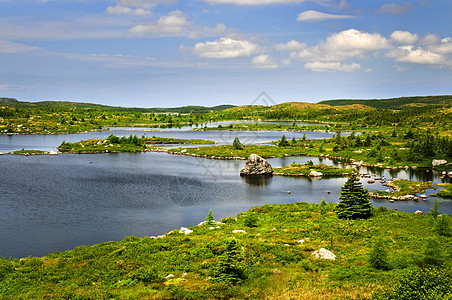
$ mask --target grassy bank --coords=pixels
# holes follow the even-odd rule
[[[390,187],[394,190],[390,191],[375,191],[371,194],[377,198],[396,198],[399,200],[408,200],[413,197],[420,193],[424,193],[426,189],[430,189],[434,187],[431,181],[426,182],[406,180],[407,179],[395,179],[397,180],[387,181],[386,186]]]
[[[280,168],[273,168],[274,175],[282,175],[303,176],[307,176],[313,171],[322,173],[322,176],[343,176],[352,174],[357,172],[353,169],[337,168],[339,167],[329,166],[324,164],[320,164],[314,165],[312,161],[305,164],[298,164],[292,163],[291,165],[287,165]]]
[[[437,185],[441,187],[444,187],[444,189],[442,189],[435,194],[432,194],[432,196],[437,196],[445,198],[452,199],[452,183],[438,183]]]
[[[338,219],[331,203],[325,206],[301,203],[256,207],[233,218],[224,218],[221,224],[214,223],[191,227],[192,233],[184,234],[175,230],[159,238],[143,237],[128,237],[119,242],[107,242],[92,246],[82,246],[70,251],[53,253],[40,258],[32,257],[21,259],[0,259],[0,299],[12,299],[112,298],[119,299],[201,299],[224,298],[247,299],[251,298],[344,299],[369,299],[376,290],[388,291],[405,277],[409,271],[429,266],[450,267],[452,255],[452,237],[438,234],[435,218],[429,216],[397,212],[379,208],[370,219],[350,221]],[[369,261],[370,254],[378,240],[387,256],[388,267],[382,270],[371,267]],[[315,259],[311,252],[325,247],[336,255],[336,261]],[[432,250],[438,259],[432,260]],[[452,221],[448,216],[442,220]]]
[[[112,134],[106,139],[89,139],[89,140],[72,143],[63,142],[57,149],[64,153],[100,153],[123,152],[138,152],[147,151],[149,148],[145,145],[166,144],[211,144],[215,143],[214,141],[198,139],[182,139],[154,137],[148,138],[139,138],[136,136],[122,137],[120,138]]]

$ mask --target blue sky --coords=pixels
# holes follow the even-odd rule
[[[277,103],[292,101],[317,102],[322,100],[347,98],[356,99],[383,98],[419,95],[438,95],[451,94],[452,72],[452,1],[442,0],[388,1],[365,0],[98,0],[0,0],[0,96],[13,97],[24,101],[59,100],[90,102],[111,105],[147,107],[164,107],[188,105],[251,104],[263,90]]]

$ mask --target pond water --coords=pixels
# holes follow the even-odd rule
[[[68,154],[53,156],[34,156],[0,155],[0,219],[2,225],[0,229],[0,256],[11,257],[41,256],[53,251],[63,251],[81,245],[90,245],[112,240],[120,240],[129,235],[141,236],[160,235],[177,228],[192,226],[204,220],[210,208],[217,220],[227,216],[233,216],[254,206],[276,203],[304,202],[319,203],[324,196],[327,202],[337,202],[346,178],[325,178],[312,180],[308,178],[272,176],[257,180],[239,176],[239,171],[245,162],[207,159],[158,153],[122,153],[118,154],[88,154],[84,155]],[[5,152],[22,148],[52,150],[63,141],[77,141],[82,139],[107,137],[111,132],[96,132],[87,134],[26,136],[0,136],[0,151]],[[171,137],[204,138],[230,142],[238,134],[240,139],[273,140],[281,137],[282,132],[226,132],[232,134],[223,136],[224,132],[205,132],[165,131],[154,134]],[[417,180],[432,180],[439,183],[439,174],[409,171],[375,170],[360,168],[362,173],[376,173],[388,178],[396,177]],[[426,202],[401,201],[389,204],[386,200],[374,201],[375,206],[384,205],[390,208],[411,212],[419,209],[425,212],[430,210],[433,201],[430,197]],[[275,167],[286,165],[293,162],[302,163],[312,159],[314,163],[341,164],[334,161],[312,157],[287,157],[270,159],[270,163]],[[452,201],[444,201],[440,206],[441,211],[452,214]],[[306,132],[307,138],[322,138],[329,133]],[[370,184],[363,180],[364,186],[370,190],[381,189],[380,183]],[[115,131],[116,135],[129,135],[131,131]],[[288,138],[295,134],[302,136],[302,132],[290,132]]]

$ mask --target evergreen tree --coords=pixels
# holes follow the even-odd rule
[[[205,219],[208,223],[209,225],[213,225],[214,223],[214,218],[212,214],[212,210],[210,209],[208,214],[206,218]]]
[[[435,230],[439,235],[448,237],[452,236],[452,231],[450,222],[448,216],[445,214],[444,214],[440,217],[438,217],[435,226]]]
[[[278,145],[280,147],[285,147],[289,146],[289,142],[288,142],[286,137],[284,136],[286,135],[283,135]]]
[[[236,150],[243,150],[243,146],[239,140],[238,137],[236,137],[233,142],[233,149]]]
[[[372,204],[371,204],[367,189],[364,189],[359,179],[355,176],[353,176],[347,180],[347,181],[341,189],[341,195],[339,198],[340,202],[336,206],[335,210],[339,218],[343,219],[347,219],[370,218],[372,211]]]
[[[381,270],[387,270],[389,269],[388,254],[387,250],[384,246],[384,244],[382,240],[378,240],[373,246],[371,252],[370,252],[368,261],[371,267]]]
[[[213,272],[212,280],[215,282],[228,284],[233,285],[240,283],[244,278],[242,270],[240,266],[241,257],[240,253],[239,246],[235,240],[230,240],[226,242],[226,249],[224,253],[218,257],[218,263]]]

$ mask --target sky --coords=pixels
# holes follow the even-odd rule
[[[317,103],[322,100],[339,99],[375,99],[411,96],[452,94],[452,1],[444,0],[185,0],[0,0],[0,97],[11,97],[24,101],[72,101],[131,107],[171,107],[189,105],[213,106],[222,104],[245,105],[260,102],[259,95],[268,95],[266,102],[280,103],[292,101]]]

